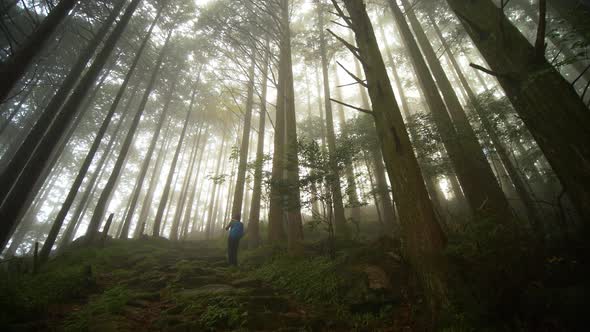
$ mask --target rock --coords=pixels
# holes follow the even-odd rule
[[[388,276],[384,270],[377,266],[370,265],[365,267],[364,271],[367,277],[368,281],[368,285],[369,289],[374,290],[391,290],[391,285]]]

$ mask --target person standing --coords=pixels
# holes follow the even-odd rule
[[[229,230],[228,241],[228,261],[230,265],[237,266],[237,261],[238,249],[240,240],[244,233],[244,224],[240,221],[241,217],[239,214],[233,216],[231,221],[229,223],[225,228],[225,230]]]

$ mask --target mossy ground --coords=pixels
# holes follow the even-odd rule
[[[323,256],[318,242],[306,246],[308,254],[297,257],[288,256],[282,248],[266,247],[251,251],[242,250],[239,268],[228,268],[222,243],[199,241],[175,243],[159,239],[143,239],[131,241],[112,240],[99,247],[74,247],[45,264],[36,275],[6,270],[2,274],[0,329],[4,331],[31,331],[44,330],[67,331],[326,331],[342,330],[393,331],[415,330],[423,312],[420,296],[408,275],[391,241],[386,240],[369,244],[341,244],[335,260]]]

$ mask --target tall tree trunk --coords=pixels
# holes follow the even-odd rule
[[[170,30],[165,43],[157,59],[151,76],[137,111],[131,123],[130,128],[123,143],[116,162],[110,175],[107,183],[100,196],[91,219],[86,233],[88,241],[93,240],[98,232],[109,201],[126,159],[142,116],[149,97],[153,89],[164,59],[170,38],[172,35],[172,30]]]
[[[180,192],[180,195],[178,205],[174,217],[171,230],[170,237],[171,240],[178,240],[182,232],[181,223],[181,218],[187,198],[188,189],[191,182],[194,171],[197,155],[203,127],[202,123],[200,123],[198,132],[194,139],[192,146],[193,146],[191,155],[189,158],[188,167],[186,173],[184,182]]]
[[[199,183],[199,176],[201,172],[201,167],[205,150],[207,146],[208,140],[209,127],[207,126],[203,135],[202,136],[205,140],[203,141],[201,151],[199,154],[196,170],[194,185],[191,190],[188,200],[187,208],[186,208],[184,216],[183,238],[187,237],[189,231],[188,229],[191,224],[191,216],[193,208],[194,203],[197,202],[197,208],[198,204],[202,190],[200,190],[195,201],[195,196]]]
[[[347,158],[345,168],[345,175],[348,187],[346,191],[352,209],[351,218],[355,224],[361,221],[361,214],[360,203],[357,191],[356,179],[351,158]],[[342,104],[337,104],[339,123],[342,136],[347,137],[348,135],[345,116]],[[341,101],[343,100],[340,88],[340,83],[337,71],[337,68],[334,64],[334,74],[336,87],[335,97]],[[361,85],[360,89],[361,93],[364,93],[367,99],[367,109],[370,108],[364,88]],[[360,67],[358,73],[360,73]]]
[[[285,108],[283,104],[283,96],[284,82],[279,79],[277,87],[277,101],[275,109],[275,121],[274,146],[272,162],[270,196],[268,226],[268,239],[269,243],[278,243],[286,239],[286,234],[283,225],[283,221],[285,210],[284,202],[285,182],[284,176],[285,164],[285,132],[286,128],[285,123]],[[281,63],[279,63],[279,72],[281,69]]]
[[[194,90],[192,94],[191,100],[183,126],[173,159],[171,165],[165,185],[164,189],[154,221],[153,236],[158,236],[162,222],[163,213],[164,213],[170,192],[172,180],[174,175],[174,173],[182,147],[188,125],[192,114],[196,95],[196,90]]]
[[[207,221],[205,227],[205,231],[206,239],[210,239],[212,232],[213,225],[212,225],[214,218],[213,219],[214,206],[216,195],[218,185],[217,180],[213,180],[213,183],[211,193],[211,198],[209,204],[209,210],[207,216]],[[219,153],[215,168],[215,177],[219,176],[221,165],[222,160],[225,153],[225,148],[226,134],[224,131],[219,150]]]
[[[329,162],[332,174],[332,178],[328,181],[331,189],[334,214],[335,235],[345,238],[350,236],[346,221],[340,180],[340,176],[336,158],[336,140],[334,126],[333,114],[331,102],[331,96],[328,69],[328,64],[324,26],[324,15],[322,6],[323,2],[318,2],[317,6],[318,24],[318,29],[320,41],[320,54],[322,69],[326,118],[327,137],[329,154]]]
[[[233,196],[232,211],[232,218],[239,216],[241,216],[245,183],[246,171],[248,160],[248,155],[250,135],[253,104],[254,81],[255,77],[255,70],[256,62],[254,52],[251,57],[251,64],[248,75],[247,96],[246,107],[244,117],[244,121],[241,144],[239,156],[239,161],[236,180]]]
[[[418,163],[416,158],[389,80],[385,66],[364,3],[356,0],[344,0],[350,18],[346,18],[354,32],[357,46],[356,53],[362,60],[377,130],[390,180],[394,191],[404,194],[396,196],[405,250],[410,263],[416,271],[421,281],[433,314],[437,314],[441,307],[447,300],[445,262],[442,254],[445,244],[445,237],[438,223],[423,180]]]
[[[35,58],[43,51],[43,47],[48,41],[59,25],[65,19],[79,0],[61,0],[58,5],[54,7],[46,18],[12,56],[0,64],[0,76],[3,78],[0,81],[0,102],[5,101],[13,88],[23,76]]]
[[[248,244],[249,248],[257,248],[260,244],[260,234],[259,227],[262,189],[264,152],[265,126],[267,109],[266,105],[269,59],[270,55],[269,44],[267,40],[267,46],[265,54],[261,76],[262,77],[260,101],[259,120],[258,134],[254,178],[250,212],[248,223]]]
[[[394,0],[390,0],[389,3],[402,37],[410,55],[416,73],[442,140],[451,160],[466,198],[473,212],[485,216],[492,216],[499,221],[508,221],[513,218],[507,201],[497,182],[485,157],[451,85],[424,33],[418,35],[418,42],[422,41],[421,46],[425,56],[423,56],[400,9]],[[445,106],[435,82],[425,62],[425,58],[429,61],[430,67],[438,82],[446,102]],[[421,32],[419,23],[413,27],[415,32]],[[412,18],[412,12],[408,12],[408,17]],[[454,124],[449,114],[453,115]]]
[[[70,188],[70,190],[54,222],[46,240],[42,248],[39,256],[41,261],[47,260],[52,249],[58,234],[62,227],[64,221],[76,196],[90,166],[106,132],[114,114],[128,86],[130,80],[133,75],[145,47],[150,37],[157,20],[156,18],[143,41],[119,90],[107,114],[104,119],[102,124],[97,133],[92,145],[89,150],[86,157],[81,166],[77,176]]]
[[[59,248],[63,247],[72,241],[84,213],[88,205],[90,198],[94,196],[96,189],[95,185],[99,180],[104,170],[104,167],[108,160],[123,124],[126,117],[129,113],[130,107],[134,99],[139,88],[139,83],[134,85],[135,86],[122,112],[122,114],[115,129],[111,135],[107,146],[97,164],[96,169],[88,183],[80,200],[60,241]]]
[[[92,74],[90,68],[74,92],[79,97],[67,99],[69,94],[82,75],[85,68],[105,37],[122,8],[124,1],[120,1],[120,3],[87,46],[81,53],[76,62],[62,83],[60,87],[45,108],[37,121],[18,148],[7,167],[2,173],[0,180],[2,184],[0,191],[0,201],[4,199],[16,181],[31,157],[33,152],[45,135],[55,132],[52,128],[52,121],[63,114],[64,110],[60,111],[61,107],[67,102],[64,108],[69,107],[73,113],[70,117],[75,116],[80,105],[88,90],[95,80],[111,53],[113,48],[120,37],[112,33],[108,40],[112,43],[111,50],[106,47],[100,52],[103,55],[102,64],[96,61],[92,65],[94,73]],[[87,82],[83,91],[79,91],[82,86],[82,82]],[[126,25],[118,24],[122,33]],[[52,146],[43,148],[48,148],[55,149],[55,141]],[[66,120],[65,128],[70,121]],[[63,131],[58,131],[61,135]]]
[[[172,140],[170,130],[173,122],[172,117],[167,126],[166,132],[164,135],[164,139],[160,146],[160,148],[154,169],[152,173],[149,185],[141,206],[141,210],[138,218],[139,222],[144,222],[149,225],[148,221],[152,206],[152,203],[156,188],[162,174],[162,168],[168,154]],[[135,233],[133,238],[137,238],[139,234]],[[145,232],[148,233],[147,226]]]
[[[22,169],[14,168],[18,163],[12,164],[2,173],[0,186],[11,192],[3,200],[0,210],[0,219],[7,222],[0,227],[0,243],[9,232],[26,198],[27,193],[33,187],[59,138],[76,113],[81,103],[98,76],[115,47],[139,3],[139,0],[134,0],[127,8],[123,16],[106,41],[103,48],[77,87],[53,122],[48,131],[33,151],[33,149],[27,151],[31,156],[27,164]],[[5,178],[12,175],[13,179]]]
[[[466,93],[484,128],[488,134],[492,142],[494,148],[498,154],[507,173],[514,186],[519,197],[522,201],[525,207],[528,218],[533,225],[536,232],[540,239],[544,238],[543,219],[540,215],[532,196],[528,190],[525,182],[522,178],[517,169],[511,160],[507,149],[496,132],[493,125],[478,101],[477,97],[468,82],[452,51],[431,14],[428,18],[447,55],[449,61],[456,73],[462,86]]]
[[[125,216],[120,238],[124,239],[128,238],[128,234],[131,223],[143,184],[145,176],[147,173],[159,136],[162,127],[168,115],[168,114],[175,90],[177,80],[175,79],[172,83],[167,95],[165,98],[164,108],[158,122],[146,155],[143,159],[142,167],[137,177],[137,184],[131,198],[130,208]],[[138,218],[139,223],[146,221]]]
[[[301,241],[303,240],[303,229],[301,211],[299,177],[298,143],[297,139],[294,85],[291,52],[291,37],[289,12],[290,14],[290,0],[281,0],[281,32],[280,55],[283,67],[283,75],[278,78],[284,80],[284,84],[282,92],[285,110],[286,148],[286,168],[287,181],[289,189],[287,195],[288,204],[287,213],[287,232],[288,248],[291,253],[300,252]]]
[[[497,77],[507,96],[512,102],[517,112],[535,139],[563,185],[574,205],[581,215],[583,220],[590,220],[590,145],[586,143],[590,141],[590,115],[586,106],[568,82],[543,58],[539,57],[539,50],[535,49],[518,30],[490,0],[483,0],[468,2],[456,0],[446,0],[459,17],[477,47],[491,68],[490,72]]]

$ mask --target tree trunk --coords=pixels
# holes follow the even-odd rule
[[[421,32],[419,24],[411,12],[407,13],[411,21],[415,21],[414,28],[422,47],[425,57],[421,53],[400,9],[394,1],[390,0],[389,3],[402,37],[411,57],[412,62],[436,125],[471,209],[475,215],[492,216],[500,222],[510,221],[513,217],[507,201],[496,180],[476,138],[452,87],[425,35]],[[425,58],[427,59],[440,87],[446,102],[445,106],[435,82],[425,62]],[[453,115],[454,124],[448,113]]]
[[[257,248],[260,244],[260,233],[259,229],[262,186],[263,174],[264,152],[265,131],[266,115],[267,111],[266,104],[268,76],[268,72],[270,52],[267,41],[267,48],[265,54],[261,76],[262,77],[260,103],[258,135],[256,156],[253,188],[249,218],[248,223],[248,245],[250,249]]]
[[[145,157],[143,159],[142,167],[137,177],[136,187],[132,195],[129,209],[125,217],[121,233],[120,238],[127,239],[129,230],[131,223],[143,184],[145,176],[147,173],[159,136],[162,127],[167,117],[176,87],[177,79],[172,81],[170,89],[165,99],[163,111],[158,122],[149,147]],[[138,219],[138,222],[142,223],[142,219]]]
[[[283,100],[285,109],[286,149],[286,171],[288,187],[287,200],[288,204],[287,211],[287,236],[288,248],[291,253],[299,252],[303,238],[303,230],[301,212],[299,177],[298,144],[297,137],[294,86],[291,52],[291,39],[289,11],[289,0],[281,0],[281,30],[280,57],[282,61],[283,68],[282,72],[283,76],[279,76],[279,80],[284,80],[283,90],[279,94],[283,94]]]
[[[586,143],[590,141],[590,115],[586,106],[568,82],[544,58],[540,58],[537,51],[493,3],[488,0],[470,1],[446,0],[459,17],[473,41],[491,68],[491,72],[496,75],[507,96],[512,102],[517,112],[528,128],[553,168],[583,220],[590,220],[590,145]]]
[[[269,243],[278,243],[286,239],[286,234],[283,225],[283,220],[285,212],[285,204],[283,196],[285,192],[285,181],[284,177],[285,165],[285,155],[286,151],[285,142],[285,130],[286,132],[285,117],[284,96],[283,94],[285,82],[279,78],[277,86],[277,100],[275,110],[275,122],[274,145],[271,176],[270,201],[268,223],[268,237]],[[283,72],[283,57],[279,58],[279,74]]]
[[[361,221],[361,212],[359,199],[357,191],[356,179],[351,158],[348,158],[345,163],[345,175],[348,187],[346,191],[351,207],[351,218],[355,224]],[[340,129],[342,137],[347,137],[348,133],[346,127],[346,120],[344,114],[343,106],[339,104],[337,105]],[[340,83],[337,71],[337,68],[334,64],[334,72],[336,88],[335,96],[338,100],[343,101],[342,95],[340,89]],[[370,108],[364,88],[361,86],[359,90],[366,96],[362,99],[367,99],[366,109]],[[357,73],[358,76],[360,73],[360,66]]]
[[[448,59],[456,73],[462,86],[466,93],[484,128],[488,134],[493,144],[494,148],[498,154],[507,173],[514,186],[519,197],[522,201],[525,207],[528,218],[540,239],[544,238],[543,220],[530,193],[527,189],[526,183],[522,178],[517,169],[511,160],[508,152],[495,130],[493,125],[479,103],[477,97],[468,82],[464,74],[456,60],[440,29],[431,15],[427,15],[429,20],[440,41],[443,48],[446,52]]]
[[[37,121],[12,157],[9,164],[0,177],[1,184],[0,195],[0,201],[4,199],[9,193],[12,185],[16,182],[22,170],[26,165],[32,156],[32,152],[40,143],[44,136],[53,132],[52,121],[65,112],[60,110],[66,101],[68,103],[64,108],[69,107],[73,109],[71,117],[75,116],[79,106],[86,94],[91,84],[93,84],[97,76],[92,76],[89,71],[85,76],[74,93],[79,97],[67,99],[69,94],[82,75],[85,68],[105,37],[122,8],[124,1],[120,1],[120,3],[80,55],[72,68],[51,100],[45,108]],[[95,75],[98,75],[111,52],[112,48],[109,51],[106,47],[101,53],[104,57],[102,65],[95,67],[96,60],[93,64]],[[109,38],[113,47],[120,37],[113,34]],[[79,92],[82,82],[86,82],[86,90]],[[53,141],[51,147],[43,147],[56,150],[55,146],[58,141]],[[121,30],[121,34],[125,27],[123,23]],[[58,132],[62,135],[62,130]]]
[[[207,215],[208,219],[206,223],[205,229],[206,239],[210,239],[212,234],[214,205],[216,196],[216,193],[218,185],[217,180],[213,180],[213,186],[211,192],[211,198],[209,204],[209,210]],[[215,177],[219,176],[220,169],[222,160],[225,153],[225,148],[226,134],[224,131],[220,146],[218,158],[216,163],[215,172]]]
[[[187,238],[189,224],[195,224],[191,222],[191,215],[194,203],[197,202],[197,208],[198,204],[202,190],[200,190],[195,201],[195,195],[198,187],[199,181],[199,177],[204,153],[206,149],[208,140],[209,127],[206,127],[205,131],[202,137],[206,140],[202,143],[203,146],[199,155],[196,170],[194,185],[191,190],[188,200],[187,208],[186,208],[184,216],[184,223],[183,238]],[[190,230],[193,231],[193,229]]]
[[[48,41],[56,29],[78,2],[78,0],[61,0],[51,11],[45,19],[35,30],[12,56],[0,64],[0,76],[3,78],[0,81],[0,102],[5,101],[13,88],[24,75],[35,58],[43,51],[43,47]]]
[[[173,158],[164,189],[159,205],[154,222],[153,236],[158,236],[162,222],[162,217],[167,204],[175,169],[182,147],[188,125],[191,117],[195,99],[196,94],[196,90],[194,90],[192,95],[191,100],[189,107],[180,136],[180,138]]]
[[[409,261],[419,276],[433,315],[433,321],[436,321],[436,315],[447,300],[446,289],[446,264],[442,253],[445,245],[445,237],[438,223],[431,203],[397,103],[386,70],[364,3],[356,0],[344,0],[355,37],[358,48],[358,56],[361,57],[367,83],[377,130],[390,180],[394,191],[404,194],[396,196],[404,246]]]
[[[55,119],[48,131],[39,143],[36,148],[25,152],[32,156],[22,170],[13,168],[19,163],[11,164],[2,175],[0,187],[6,188],[10,192],[3,201],[0,210],[0,219],[7,221],[0,229],[0,242],[7,235],[25,200],[28,193],[34,185],[40,174],[59,138],[76,113],[86,94],[93,84],[108,59],[126,27],[139,3],[139,0],[134,0],[127,8],[121,19],[105,42],[103,49],[96,57],[92,65],[82,79],[78,86]],[[9,179],[5,176],[12,176],[15,178]]]
[[[126,117],[129,112],[130,106],[135,97],[139,87],[139,83],[135,85],[135,86],[125,106],[120,119],[115,129],[111,135],[109,142],[102,155],[98,163],[95,171],[90,180],[89,180],[83,195],[74,212],[58,246],[60,248],[72,241],[76,231],[85,210],[88,206],[89,199],[92,197],[96,189],[95,185],[99,180],[115,144],[119,133]]]
[[[327,138],[329,154],[329,160],[332,176],[328,181],[331,189],[334,214],[335,235],[345,238],[350,237],[345,214],[340,180],[340,176],[336,158],[336,141],[333,116],[328,68],[328,63],[326,47],[326,43],[324,29],[324,15],[322,6],[322,2],[318,2],[317,6],[318,24],[318,29],[320,41],[320,54],[322,69],[326,118]]]
[[[93,239],[97,233],[106,210],[109,201],[126,159],[142,116],[149,97],[153,89],[159,72],[172,34],[172,30],[170,30],[165,43],[160,53],[153,70],[152,75],[149,81],[137,111],[131,123],[130,128],[123,143],[116,162],[110,175],[109,179],[102,192],[95,208],[86,233],[89,241]]]
[[[178,240],[180,237],[182,229],[180,228],[181,222],[181,218],[184,207],[186,202],[189,185],[192,179],[193,174],[197,156],[198,149],[201,137],[203,127],[202,123],[201,123],[197,134],[193,142],[193,146],[191,156],[189,157],[189,161],[187,171],[185,176],[185,180],[181,189],[178,205],[175,214],[172,225],[170,236],[170,240]]]
[[[92,145],[89,150],[86,157],[81,166],[77,176],[70,188],[70,190],[54,222],[40,253],[41,262],[47,260],[60,230],[74,200],[98,149],[115,113],[137,65],[157,20],[156,18],[149,30],[147,35],[144,39],[118,92],[102,124],[97,133]]]
[[[254,53],[251,57],[251,66],[249,70],[248,76],[247,97],[242,136],[236,182],[233,195],[232,212],[232,218],[241,218],[244,191],[245,183],[246,171],[248,160],[248,155],[250,135],[252,114],[255,72],[256,63]]]

